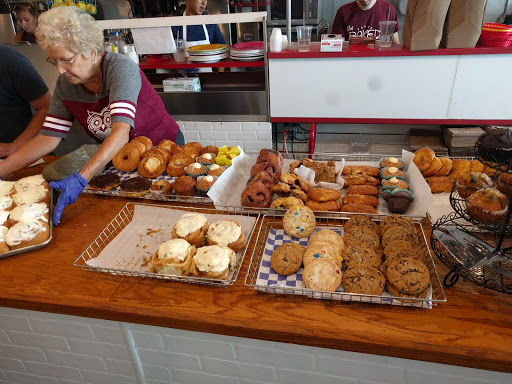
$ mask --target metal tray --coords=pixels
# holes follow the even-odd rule
[[[157,201],[163,201],[182,202],[205,205],[212,204],[212,200],[208,197],[199,196],[198,191],[196,196],[180,196],[173,194],[166,195],[162,194],[148,193],[142,194],[139,196],[135,197],[131,194],[128,194],[121,190],[119,186],[111,190],[99,190],[93,189],[88,186],[86,186],[82,193],[119,197],[134,198]],[[138,172],[120,172],[115,167],[111,166],[103,171],[103,174],[119,174],[121,178],[121,181],[140,176]],[[172,184],[177,178],[168,175],[165,173],[155,179],[151,179],[152,181],[165,180]]]
[[[226,287],[232,285],[236,280],[249,243],[259,218],[259,215],[255,216],[241,210],[237,212],[229,211],[222,211],[213,209],[185,207],[173,207],[149,204],[142,204],[128,203],[124,207],[82,254],[75,260],[74,265],[89,271],[102,272],[117,275],[155,278],[180,282]],[[246,236],[246,243],[243,249],[237,253],[237,260],[236,264],[232,269],[227,279],[216,279],[202,278],[191,276],[181,276],[148,272],[129,270],[124,268],[100,267],[87,265],[87,261],[99,256],[102,251],[114,240],[133,219],[135,210],[137,206],[144,207],[154,207],[159,209],[166,210],[189,212],[196,212],[213,215],[245,216],[254,218],[254,222]],[[141,228],[140,236],[147,235],[147,228]],[[170,231],[168,238],[170,240]]]
[[[44,247],[52,240],[53,228],[52,220],[53,202],[53,198],[54,190],[50,188],[50,202],[48,206],[49,210],[49,238],[42,243],[33,245],[15,250],[10,251],[0,254],[0,259],[16,255],[27,252],[33,251]]]
[[[278,294],[286,294],[306,296],[311,298],[355,302],[364,302],[426,308],[431,308],[441,302],[445,302],[446,298],[435,264],[428,248],[427,242],[420,222],[415,222],[421,249],[425,255],[426,265],[430,273],[430,290],[427,298],[423,299],[416,298],[406,299],[391,296],[386,290],[381,296],[349,293],[343,291],[341,286],[337,292],[329,292],[319,291],[303,288],[303,283],[301,277],[302,268],[295,274],[287,277],[274,274],[270,267],[270,256],[275,248],[282,243],[282,233],[284,233],[282,221],[283,215],[264,215],[261,222],[256,243],[245,280],[245,285],[262,292]],[[317,228],[323,229],[330,228],[342,235],[344,223],[352,216],[348,214],[344,217],[317,217]],[[386,216],[380,215],[374,215],[371,220],[379,221]],[[301,245],[307,245],[309,239],[305,238],[300,241]],[[264,275],[270,270],[269,276]]]

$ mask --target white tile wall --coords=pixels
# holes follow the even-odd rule
[[[132,324],[127,327],[121,327],[122,323],[110,321],[6,308],[0,307],[0,384],[165,384],[311,384],[512,384],[512,374],[508,374],[411,360],[290,344]],[[131,333],[134,345],[128,346],[125,341]],[[133,361],[129,350],[138,356],[138,361]],[[140,372],[140,381],[136,372]]]

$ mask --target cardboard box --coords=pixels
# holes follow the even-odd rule
[[[200,92],[201,90],[200,82],[198,77],[190,77],[186,78],[180,77],[182,78],[170,78],[163,80],[164,92]]]
[[[344,39],[342,35],[340,34],[322,34],[321,39],[321,52],[342,52]]]
[[[412,51],[438,49],[442,37],[444,24],[447,12],[450,4],[450,0],[408,0],[403,30],[403,46]]]
[[[445,22],[443,36],[441,42],[441,46],[448,48],[471,48],[475,47],[480,36],[482,30],[485,8],[487,0],[451,0],[451,2]]]

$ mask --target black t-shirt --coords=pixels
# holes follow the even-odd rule
[[[39,74],[27,58],[17,51],[5,46],[0,45],[0,119],[1,123],[0,134],[0,143],[9,143],[22,133],[32,118],[31,108],[29,102],[33,101],[43,96],[48,90],[48,88]]]

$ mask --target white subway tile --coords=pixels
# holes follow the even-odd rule
[[[407,384],[435,384],[439,383],[446,384],[497,384],[498,382],[494,381],[482,380],[477,378],[473,378],[466,376],[453,376],[438,374],[434,372],[425,372],[413,370],[405,370],[405,380]],[[511,383],[509,381],[502,383]]]
[[[4,357],[0,357],[0,369],[4,369],[5,370],[7,369],[15,371],[24,372],[26,371],[25,367],[22,362],[22,361],[16,359]]]
[[[270,132],[255,132],[257,135],[257,140],[272,141],[272,133]]]
[[[171,374],[169,370],[165,367],[147,364],[143,364],[142,366],[145,379],[148,380],[157,380],[165,382],[167,382],[171,380]]]
[[[195,369],[200,369],[199,361],[198,357],[193,355],[182,354],[160,351],[154,351],[142,349],[137,349],[140,360],[142,364],[148,364],[166,367],[170,368]]]
[[[174,370],[175,381],[181,384],[196,384],[200,383],[215,384],[237,384],[239,383],[237,379],[232,377],[222,376],[209,374],[201,372],[188,371],[184,370]]]
[[[9,383],[24,384],[59,384],[56,378],[52,377],[47,377],[13,371],[5,371],[5,374]]]
[[[272,143],[270,140],[269,142],[263,141],[265,142],[259,141],[256,141],[252,142],[244,142],[243,145],[244,150],[254,151],[258,151],[264,148],[272,148]]]
[[[161,336],[159,334],[151,332],[140,332],[135,330],[131,327],[133,339],[137,348],[149,349],[156,350],[163,350],[163,344]]]
[[[39,361],[43,362],[47,360],[46,359],[44,352],[39,348],[28,347],[9,344],[0,344],[0,354],[3,356],[7,356],[11,358],[18,358],[24,360]]]
[[[326,374],[372,381],[377,381],[395,383],[399,383],[402,369],[398,367],[389,366],[367,362],[350,360],[337,359],[324,356],[319,356],[317,360],[318,366],[318,371]]]
[[[230,375],[236,377],[240,377],[255,380],[275,380],[275,374],[273,367],[254,364],[249,364],[217,359],[207,358],[201,358],[201,362],[204,370],[211,373],[215,373],[221,375]]]
[[[201,131],[199,132],[206,131],[211,131],[213,130],[213,126],[211,122],[199,122],[187,121],[185,122],[184,123],[184,131],[188,132],[195,131]]]
[[[176,122],[178,125],[180,129],[181,130],[183,131],[185,123],[185,122],[181,120],[177,120]]]
[[[146,384],[172,384],[172,382],[167,381],[151,380],[146,380]],[[177,382],[176,384],[178,384]]]
[[[237,359],[242,362],[262,364],[267,365],[274,366],[278,368],[305,370],[314,370],[314,360],[312,355],[302,354],[288,353],[271,349],[256,348],[245,346],[237,346]]]
[[[239,122],[212,122],[213,130],[218,132],[231,131],[241,131],[243,125]]]
[[[256,381],[252,380],[244,379],[239,378],[239,384],[272,384],[276,382],[274,381],[265,381],[267,382],[260,381]]]
[[[4,381],[8,380],[7,379],[3,371],[4,370],[0,370],[0,380]]]
[[[105,363],[101,357],[78,354],[67,352],[56,351],[50,350],[46,350],[45,354],[49,363],[61,365],[83,369],[103,371],[106,371]]]
[[[90,371],[82,371],[84,378],[84,382],[88,383],[99,384],[138,384],[136,378],[122,375],[118,375],[109,373],[96,372]]]
[[[47,335],[40,335],[32,333],[7,332],[12,344],[17,345],[37,347],[65,351],[69,350],[68,343],[64,337]]]
[[[127,375],[135,377],[136,373],[132,362],[130,361],[123,361],[114,359],[104,358],[105,362],[108,372],[121,375]]]
[[[267,131],[271,132],[272,131],[272,127],[271,123],[265,122],[242,122],[242,130],[245,131]]]
[[[94,335],[94,340],[111,344],[124,345],[125,341],[121,330],[119,326],[117,327],[108,327],[92,324],[91,328]]]
[[[200,136],[198,131],[191,131],[189,132],[184,132],[184,139],[185,143],[187,143],[197,141],[200,139]]]
[[[88,324],[65,321],[52,320],[34,319],[29,319],[30,323],[35,333],[47,335],[55,335],[87,340],[92,340],[94,337],[92,330]]]
[[[204,132],[199,132],[200,140],[200,141],[207,140],[215,140],[216,142],[228,140],[228,132],[216,131],[209,132],[203,131]]]
[[[281,368],[278,372],[279,382],[281,384],[308,384],[312,383],[317,384],[358,384],[358,381],[350,378],[346,378],[337,376],[327,375],[320,373],[307,372],[294,370],[281,370]],[[394,384],[398,384],[398,382]]]
[[[234,141],[246,142],[247,141],[254,141],[258,139],[257,133],[255,132],[244,131],[240,132],[228,132],[228,139]]]
[[[55,364],[32,362],[27,360],[24,364],[28,373],[36,375],[43,376],[75,380],[81,380],[82,378],[81,374],[79,369],[73,367],[63,366]]]
[[[85,383],[82,381],[78,381],[63,379],[58,379],[58,383],[61,384],[78,384]]]
[[[74,339],[68,339],[71,351],[75,353],[103,357],[108,357],[115,358],[121,360],[130,361],[130,357],[126,346],[122,346],[111,344],[98,342],[94,342]]]
[[[0,317],[0,329],[12,331],[28,332],[33,331],[27,318],[22,316],[17,316],[5,315],[1,314]]]
[[[6,344],[10,343],[10,341],[7,334],[6,333],[3,329],[0,329],[0,344]]]
[[[164,339],[166,351],[205,356],[223,359],[234,359],[235,356],[232,344],[226,343],[216,342],[192,338],[183,338],[166,336]]]

